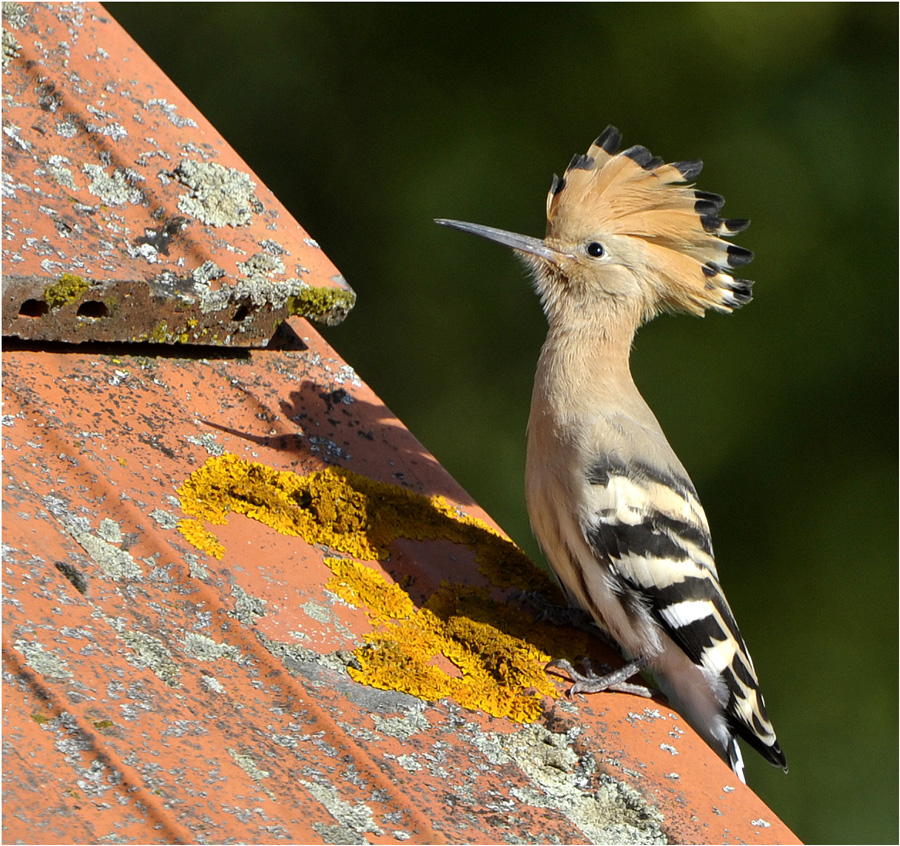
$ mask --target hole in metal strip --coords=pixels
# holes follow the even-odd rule
[[[39,318],[47,314],[50,309],[46,301],[34,299],[27,299],[20,307],[18,314],[19,317]]]
[[[82,303],[77,309],[76,316],[80,317],[95,318],[102,318],[108,316],[109,310],[105,302],[88,300]]]

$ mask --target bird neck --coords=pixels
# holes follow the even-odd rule
[[[637,307],[608,300],[598,302],[571,304],[548,316],[549,328],[544,348],[548,356],[569,372],[576,369],[590,374],[630,380],[630,353],[635,334],[641,321]]]
[[[587,420],[605,409],[620,407],[637,416],[642,416],[646,407],[632,379],[629,363],[631,346],[640,316],[623,313],[623,309],[601,307],[550,316],[550,328],[540,356],[533,395],[533,413],[536,406],[558,425],[562,421]]]

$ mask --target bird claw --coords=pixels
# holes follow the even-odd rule
[[[572,699],[578,693],[588,694],[609,691],[628,693],[648,698],[652,697],[652,691],[645,686],[629,683],[626,680],[634,675],[646,666],[646,660],[638,659],[615,671],[607,665],[601,665],[602,675],[595,673],[589,658],[584,659],[585,673],[578,673],[567,659],[557,659],[548,663],[544,669],[560,669],[565,671],[573,683],[567,693],[568,698]]]

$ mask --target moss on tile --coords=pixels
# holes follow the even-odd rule
[[[230,512],[243,514],[283,533],[349,556],[324,559],[333,574],[325,587],[347,602],[366,608],[374,628],[355,654],[361,667],[349,669],[355,680],[383,689],[400,690],[430,701],[450,696],[462,705],[520,721],[532,721],[541,714],[541,697],[557,695],[542,666],[554,655],[574,656],[587,650],[586,635],[535,621],[518,607],[492,599],[490,588],[445,583],[419,606],[399,584],[390,582],[380,570],[361,562],[387,560],[391,542],[398,538],[448,540],[472,548],[479,571],[496,587],[551,591],[551,583],[514,544],[483,521],[466,514],[439,496],[427,497],[396,485],[381,483],[342,468],[330,468],[303,477],[225,454],[211,458],[177,489],[186,518],[179,523],[179,531],[196,547],[220,559],[226,550],[201,521],[214,525],[226,524]]]

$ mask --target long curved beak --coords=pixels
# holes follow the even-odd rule
[[[556,264],[561,256],[559,252],[546,245],[542,240],[483,225],[447,219],[435,219],[435,223],[479,236],[493,241],[521,252],[538,256]]]

